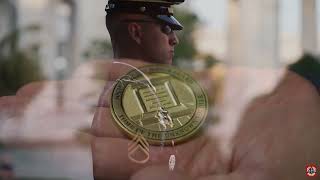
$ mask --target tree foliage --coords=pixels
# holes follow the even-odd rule
[[[200,20],[196,13],[184,8],[185,9],[176,9],[175,12],[175,16],[184,27],[185,28],[181,31],[177,32],[177,35],[179,39],[179,44],[175,49],[175,57],[174,64],[179,66],[179,64],[184,63],[192,63],[195,59],[199,59],[203,60],[206,67],[210,67],[216,64],[218,61],[214,56],[206,54],[202,54],[198,51],[197,47],[196,42],[193,35],[195,31],[196,31],[200,24]]]
[[[175,51],[176,59],[179,60],[186,60],[190,61],[194,59],[194,58],[198,53],[198,51],[196,47],[195,41],[193,38],[193,33],[197,27],[198,25],[199,20],[198,16],[194,13],[188,10],[184,9],[177,9],[175,12],[175,16],[184,27],[183,31],[178,31],[177,34],[179,41],[180,42],[178,46],[176,46]]]
[[[111,58],[112,56],[112,46],[110,41],[103,40],[99,40],[95,39],[97,40],[93,40],[87,49],[84,53],[83,56],[84,54],[85,59],[89,60],[93,58],[104,58],[106,57]]]
[[[28,32],[29,31],[39,30],[36,26],[29,26],[27,28],[11,32],[3,38],[0,42],[0,96],[11,95],[15,94],[18,89],[24,85],[29,83],[33,81],[37,81],[44,78],[39,62],[38,53],[38,46],[31,47],[24,49],[19,48],[19,35],[24,31]]]

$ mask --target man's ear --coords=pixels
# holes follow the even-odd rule
[[[136,23],[129,23],[128,25],[128,29],[129,35],[136,43],[140,45],[141,43],[142,33],[142,29],[140,25]]]

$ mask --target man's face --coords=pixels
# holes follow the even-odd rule
[[[142,52],[145,58],[149,61],[154,63],[167,64],[172,64],[172,62],[174,55],[174,48],[179,42],[177,37],[174,31],[171,31],[171,28],[167,25],[158,23],[155,19],[154,21],[153,19],[154,23],[143,23],[143,35],[141,39],[141,44]]]

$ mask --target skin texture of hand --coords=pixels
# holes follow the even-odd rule
[[[320,145],[315,142],[320,133],[319,129],[320,125],[320,99],[318,93],[311,84],[294,73],[288,72],[283,80],[271,94],[258,98],[251,103],[243,117],[241,124],[233,141],[233,148],[230,171],[226,173],[211,173],[193,179],[206,180],[265,180],[270,179],[276,180],[288,179],[292,180],[309,179],[306,175],[305,168],[308,164],[316,164],[320,157]],[[169,173],[164,167],[158,166],[149,167],[135,174],[132,179],[134,180],[155,179],[185,179],[186,172]]]
[[[224,156],[219,147],[221,140],[216,137],[209,136],[205,132],[188,142],[172,147],[161,148],[156,146],[150,146],[150,161],[143,165],[135,164],[128,159],[128,145],[130,141],[116,126],[113,121],[108,107],[97,107],[92,126],[92,132],[94,136],[92,143],[93,167],[95,179],[130,179],[135,180],[162,179],[233,180],[291,179],[306,179],[305,165],[313,164],[320,159],[320,145],[316,144],[315,140],[320,134],[319,128],[320,124],[320,98],[315,88],[310,83],[294,73],[288,72],[272,93],[255,99],[248,107],[243,116],[237,132],[231,142],[232,146],[230,156]],[[168,171],[168,159],[174,153],[177,157],[177,164],[174,171]],[[112,81],[106,87],[100,99],[100,103],[110,98],[107,90],[111,87]]]

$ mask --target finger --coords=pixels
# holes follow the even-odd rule
[[[19,89],[16,94],[19,97],[31,97],[38,94],[40,92],[41,92],[44,87],[48,86],[51,82],[49,81],[44,81],[40,82],[33,82],[26,85]]]
[[[92,79],[107,80],[108,78],[108,73],[110,68],[112,64],[111,61],[107,61],[99,59],[100,60],[94,60],[80,64],[79,67],[76,68],[72,75],[72,79],[76,78],[85,79]]]
[[[119,129],[113,120],[112,113],[111,114],[110,104],[111,92],[114,82],[108,81],[110,82],[107,82],[100,96],[99,100],[98,105],[96,108],[92,124],[91,130],[93,135],[99,137],[105,137],[124,138],[125,136]]]
[[[15,96],[3,96],[5,97],[0,97],[0,118],[2,117],[6,118],[7,117],[13,117],[18,116],[23,112],[25,108],[32,100],[32,98],[18,98]]]
[[[125,138],[126,136],[120,130],[115,123],[112,118],[113,118],[111,114],[110,108],[101,107],[97,107],[96,110],[92,124],[91,131],[92,135],[96,136],[97,137],[108,137],[121,138]]]
[[[96,106],[101,107],[105,107],[109,108],[110,106],[111,95],[114,84],[115,86],[115,81],[109,81],[105,84],[104,88],[101,93],[99,98],[98,105]]]
[[[35,100],[44,99],[52,100],[54,102],[59,101],[63,102],[76,101],[80,101],[82,106],[86,106],[92,112],[93,108],[96,107],[97,100],[99,97],[101,89],[104,85],[105,82],[91,79],[70,79],[72,80],[54,81],[47,81],[33,82],[26,85],[19,89],[17,93],[17,98],[34,98]]]
[[[169,179],[176,180],[191,180],[192,178],[187,176],[187,174],[180,171],[170,171],[167,166],[151,166],[141,170],[135,174],[129,179],[132,180],[151,180],[149,179],[156,180],[162,180],[166,179],[171,180]]]

